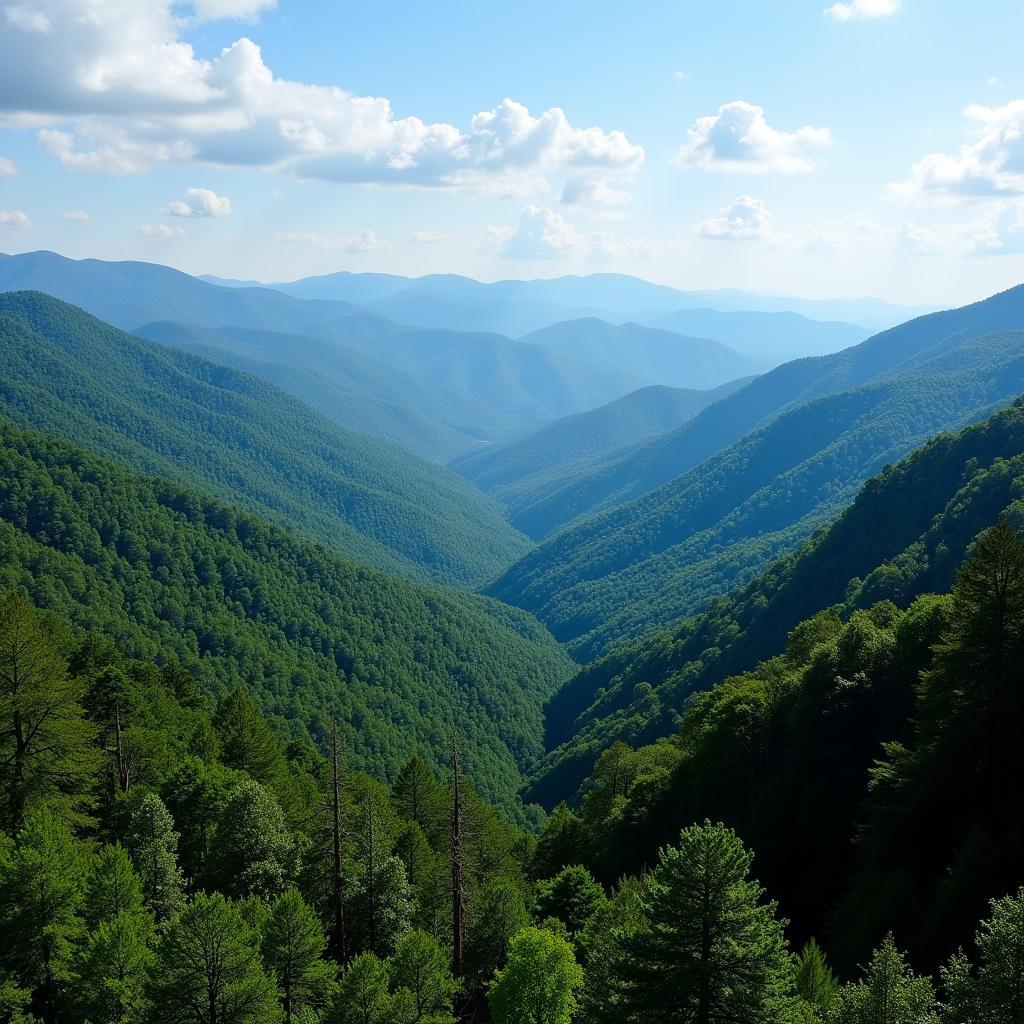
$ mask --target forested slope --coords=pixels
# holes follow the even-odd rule
[[[0,350],[5,370],[0,386],[0,412],[19,423],[58,433],[103,455],[115,457],[141,472],[172,476],[314,537],[361,561],[407,575],[463,583],[483,582],[530,545],[505,522],[496,505],[457,475],[398,449],[342,430],[285,393],[249,375],[123,333],[69,305],[38,293],[0,294]]]
[[[348,563],[330,551],[168,481],[138,477],[65,442],[4,423],[0,448],[0,578],[4,589],[21,586],[37,606],[57,610],[77,625],[107,635],[133,657],[173,656],[195,674],[204,692],[216,697],[242,685],[286,736],[322,735],[328,715],[336,714],[354,763],[387,775],[417,748],[439,765],[447,758],[450,727],[457,723],[464,740],[467,766],[483,792],[511,807],[521,773],[541,752],[542,704],[568,675],[571,663],[534,619],[488,599],[409,583]]]
[[[550,803],[571,795],[588,773],[599,752],[617,739],[646,742],[669,733],[691,695],[782,651],[789,630],[819,611],[836,605],[848,611],[891,598],[903,607],[918,594],[947,589],[970,541],[1002,515],[1019,528],[1024,523],[1020,501],[1024,482],[1024,399],[961,432],[941,435],[864,485],[853,504],[828,528],[735,593],[714,602],[706,612],[671,631],[655,631],[587,666],[553,698],[547,709],[547,743],[552,750],[531,791],[534,798]]]

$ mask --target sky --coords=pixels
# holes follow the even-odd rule
[[[1017,0],[817,0],[607,3],[602,0],[520,0],[513,4],[326,0],[0,0],[0,252],[52,249],[74,258],[141,259],[232,278],[276,281],[341,270],[420,274],[449,271],[488,280],[616,271],[688,289],[733,288],[816,297],[873,295],[896,302],[948,305],[975,299],[1024,281],[1024,6]]]

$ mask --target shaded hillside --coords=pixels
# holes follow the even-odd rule
[[[599,751],[618,738],[646,742],[668,733],[691,695],[782,651],[789,631],[818,611],[837,604],[848,611],[890,599],[905,607],[917,594],[948,589],[966,549],[975,536],[1003,515],[1019,526],[1024,525],[1021,496],[1024,485],[1024,400],[958,433],[942,434],[865,484],[846,512],[794,553],[772,564],[757,578],[671,631],[655,631],[587,666],[553,698],[547,710],[547,739],[551,751],[531,793],[547,804],[571,795],[586,775]]]

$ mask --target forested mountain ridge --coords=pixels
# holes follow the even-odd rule
[[[1024,523],[1021,495],[1024,484],[1024,399],[959,433],[944,433],[866,483],[848,509],[831,525],[730,596],[714,601],[707,611],[670,631],[656,631],[589,664],[552,698],[546,712],[548,756],[529,793],[547,805],[569,797],[586,777],[598,754],[616,740],[647,742],[669,733],[692,695],[783,651],[788,632],[820,610],[836,606],[846,612],[889,599],[904,607],[918,594],[948,589],[965,551],[976,536],[1002,516],[1019,529]]]
[[[449,464],[509,510],[511,520],[515,525],[518,508],[531,505],[535,493],[591,465],[614,458],[614,453],[644,438],[665,432],[693,417],[704,408],[745,385],[747,380],[738,380],[707,391],[656,386],[640,389],[603,406],[551,422],[535,432],[505,444],[488,446],[457,458]]]
[[[194,674],[203,692],[215,698],[244,686],[284,736],[322,740],[329,715],[336,714],[352,762],[386,777],[417,749],[439,766],[447,756],[446,730],[456,720],[463,735],[467,769],[487,795],[512,809],[521,773],[542,751],[542,703],[569,674],[571,663],[539,625],[527,615],[482,597],[406,582],[347,562],[331,551],[169,481],[139,477],[66,442],[4,423],[0,438],[3,488],[0,492],[0,576],[4,588],[21,587],[38,606],[60,612],[77,626],[102,633],[133,657],[174,657]]]
[[[673,386],[694,389],[714,388],[735,379],[747,377],[766,368],[767,362],[740,353],[720,342],[701,336],[687,336],[667,330],[631,323],[615,325],[598,318],[583,318],[558,323],[523,336],[520,342],[541,346],[579,364],[626,376]]]
[[[172,476],[302,531],[360,560],[411,576],[467,583],[483,582],[529,545],[527,540],[507,525],[496,505],[455,474],[398,449],[343,430],[278,389],[247,375],[124,333],[56,299],[36,293],[0,293],[0,343],[6,372],[0,384],[0,412],[17,422],[67,436],[101,454],[120,459],[141,472]]]
[[[308,404],[339,425],[375,439],[392,442],[424,458],[445,462],[463,452],[478,449],[482,442],[505,436],[517,428],[519,422],[465,393],[443,388],[381,362],[365,353],[329,340],[227,326],[214,329],[164,321],[142,325],[134,334],[237,369],[269,381]]]
[[[889,374],[902,373],[969,338],[996,331],[1024,329],[1024,286],[1017,287],[967,306],[923,316],[876,335],[862,343],[832,355],[794,360],[762,375],[739,392],[710,407],[676,430],[641,444],[615,462],[601,466],[579,478],[568,478],[538,500],[529,512],[532,534],[547,533],[589,512],[630,500],[676,477],[771,421],[783,412],[812,400],[856,387]]]

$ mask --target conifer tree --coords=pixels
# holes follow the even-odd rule
[[[77,1002],[85,1018],[95,1024],[130,1024],[143,1018],[146,1009],[145,994],[148,972],[153,962],[152,948],[153,928],[151,915],[140,909],[123,910],[101,921],[89,934],[78,960],[76,974]]]
[[[836,998],[837,984],[836,978],[828,965],[824,954],[817,942],[812,938],[805,946],[800,955],[795,974],[795,982],[797,995],[818,1012],[823,1015],[831,1009]]]
[[[933,986],[928,978],[916,976],[909,966],[903,953],[896,947],[893,937],[889,934],[874,953],[863,980],[855,984],[843,986],[839,991],[838,998],[839,1007],[834,1017],[836,1024],[936,1024],[935,997]]]
[[[220,758],[225,765],[245,772],[259,783],[274,788],[282,783],[287,774],[287,769],[276,737],[250,697],[244,690],[236,689],[223,698],[217,706],[214,723],[220,743]]]
[[[329,1024],[394,1024],[394,1000],[389,990],[389,972],[386,963],[371,952],[364,952],[353,958],[345,970],[339,983],[337,994],[327,1018]]]
[[[606,902],[606,896],[603,889],[586,868],[579,864],[565,868],[552,878],[537,883],[537,911],[541,918],[552,917],[562,921],[571,937],[575,937],[586,925],[588,921]]]
[[[451,1013],[453,1000],[460,987],[451,972],[449,957],[434,938],[422,931],[414,930],[406,933],[398,942],[389,963],[391,987],[404,995],[408,1009],[404,1017],[411,1024],[426,1022],[430,1024],[455,1024]]]
[[[707,822],[683,830],[678,846],[661,849],[657,866],[648,878],[641,901],[646,927],[622,937],[616,972],[621,988],[625,1020],[636,1022],[684,1022],[688,1024],[726,1024],[739,1020],[753,1024],[782,1020],[782,1002],[792,990],[792,966],[774,904],[762,902],[764,890],[748,878],[752,857],[732,830]]]
[[[101,921],[112,919],[121,913],[137,913],[143,910],[143,897],[141,883],[126,849],[117,843],[104,846],[92,861],[87,876],[83,909],[83,915],[88,928],[95,929]]]
[[[159,922],[163,922],[175,914],[182,904],[184,883],[177,859],[178,836],[171,815],[156,793],[145,792],[132,802],[125,843],[141,883],[144,900]]]

